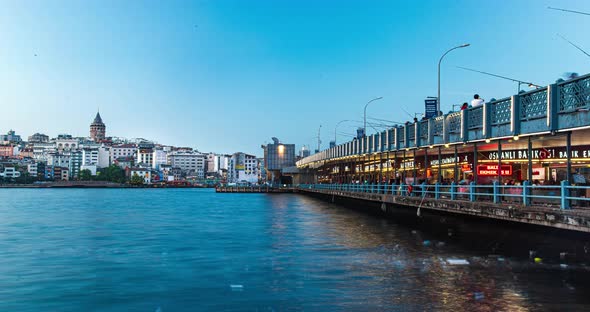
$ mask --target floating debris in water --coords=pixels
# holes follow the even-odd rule
[[[436,246],[439,247],[441,247],[445,246],[445,242],[440,241],[438,242],[437,242]]]
[[[535,263],[542,263],[542,259],[539,257],[535,257],[534,260]]]
[[[412,230],[411,233],[411,234],[415,234],[418,232],[416,230]]]
[[[569,266],[566,264],[562,264],[564,263],[560,264],[560,267],[565,269],[566,268]]]
[[[469,262],[467,260],[463,259],[447,259],[447,263],[453,265],[469,265]]]
[[[424,240],[426,241],[423,241],[423,245],[426,246],[428,246],[432,243],[428,240]]]
[[[242,291],[243,289],[243,285],[237,284],[231,284],[230,287],[232,291]]]

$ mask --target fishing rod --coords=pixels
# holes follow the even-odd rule
[[[557,35],[563,39],[583,53],[587,56],[590,57],[590,54],[589,54],[584,50],[580,47],[575,44],[560,34],[558,33]]]
[[[586,15],[590,16],[590,13],[583,12],[579,11],[564,9],[551,7],[547,7],[548,9],[561,11],[573,13],[584,15]]]

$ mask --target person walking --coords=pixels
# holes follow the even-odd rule
[[[463,103],[460,109],[460,110],[464,110],[468,108],[468,103],[464,102],[466,103]]]
[[[472,107],[475,107],[480,106],[484,104],[484,99],[480,98],[480,97],[477,93],[476,95],[475,93],[474,98],[471,103],[472,103]]]

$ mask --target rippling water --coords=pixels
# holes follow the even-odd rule
[[[427,233],[301,195],[287,194],[215,194],[212,190],[190,189],[68,189],[0,189],[0,306],[6,311],[277,311],[295,310],[318,311],[491,311],[584,310],[590,308],[588,271],[582,264],[563,268],[557,264],[534,264],[524,259],[493,257],[468,251],[453,241],[438,241]],[[466,259],[470,265],[449,265],[448,258]]]

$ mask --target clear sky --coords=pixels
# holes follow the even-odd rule
[[[437,60],[449,48],[467,42],[472,46],[451,52],[443,61],[441,95],[443,112],[479,93],[484,99],[505,97],[516,93],[517,84],[455,68],[463,66],[508,76],[542,85],[552,83],[566,72],[590,73],[590,59],[555,34],[559,33],[590,52],[590,16],[548,10],[547,6],[590,12],[590,1],[382,1],[310,0],[112,1],[52,1],[0,0],[0,132],[13,130],[25,137],[39,131],[53,137],[60,133],[85,136],[98,107],[107,126],[107,135],[131,138],[144,137],[165,144],[194,147],[201,151],[227,153],[241,151],[261,155],[260,145],[276,137],[286,143],[316,147],[318,127],[322,125],[322,149],[333,139],[335,123],[345,119],[360,121],[341,123],[339,132],[352,134],[362,122],[364,104],[374,97],[383,96],[383,100],[372,103],[366,112],[369,117],[402,122],[410,119],[407,113],[424,112],[424,97],[437,95]],[[350,136],[340,135],[339,144]]]

